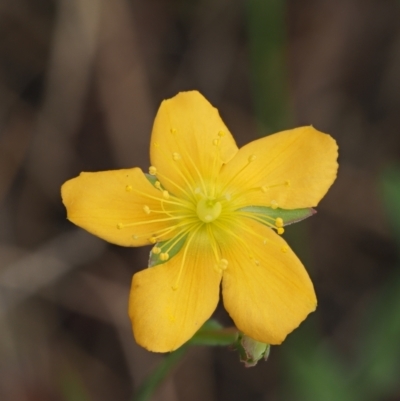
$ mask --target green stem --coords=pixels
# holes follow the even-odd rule
[[[145,401],[150,400],[150,398],[154,392],[164,379],[183,357],[189,347],[188,345],[184,345],[175,351],[167,355],[158,366],[145,380],[140,386],[137,391],[132,401]]]
[[[138,389],[132,401],[145,401],[150,400],[150,398],[157,388],[181,359],[191,345],[224,346],[230,345],[234,344],[237,339],[238,333],[236,328],[223,328],[220,324],[212,320],[208,320],[202,327],[187,343],[175,351],[169,354],[167,354],[158,366],[145,380]]]
[[[286,0],[247,0],[246,4],[250,62],[252,86],[255,112],[260,125],[261,135],[269,134],[287,128],[290,123],[290,114],[288,98],[288,88],[286,54],[287,49],[286,38]]]

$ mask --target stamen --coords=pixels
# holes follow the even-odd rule
[[[250,255],[251,255],[251,251],[247,244],[242,238],[235,234],[236,233],[232,230],[231,230],[225,226],[220,226],[218,223],[222,220],[222,222],[231,225],[235,220],[226,216],[223,219],[219,219],[219,220],[213,223],[213,224],[217,226],[222,230],[229,231],[229,232],[231,236],[236,238],[245,245],[246,249],[248,250]],[[261,235],[256,231],[251,228],[246,226],[247,225],[241,225],[240,229],[256,237],[261,239],[264,245],[269,244],[275,245],[276,246],[280,246],[278,242],[275,242],[268,238],[266,238]]]
[[[277,230],[277,233],[280,235],[282,235],[284,232],[285,231],[283,227],[279,227]]]
[[[270,216],[257,213],[250,212],[238,211],[236,215],[246,217],[261,223],[262,224],[266,225],[271,228],[275,229],[277,228],[276,223],[276,219]],[[272,221],[268,221],[268,220],[268,219]]]
[[[222,270],[226,270],[228,266],[229,262],[225,259],[224,258],[220,259],[220,260],[218,264],[218,267]]]
[[[248,162],[242,167],[239,170],[235,175],[231,177],[231,178],[223,187],[221,191],[222,192],[226,191],[225,190],[231,183],[236,178],[254,161],[255,161],[257,157],[255,154],[251,154],[248,158]],[[242,195],[241,193],[239,196],[239,198],[241,194]]]
[[[152,249],[152,253],[156,255],[161,253],[161,248],[156,246],[155,245]]]
[[[272,209],[277,209],[278,207],[278,202],[275,200],[271,200],[270,204]]]
[[[170,196],[167,190],[163,190],[162,193],[164,199],[168,200]]]
[[[169,253],[175,246],[175,245],[183,239],[183,237],[187,235],[191,230],[194,225],[193,222],[192,222],[189,227],[183,230],[178,234],[173,237],[164,244],[163,245],[164,248],[168,246],[167,251],[166,249],[165,253]]]
[[[145,205],[143,208],[144,211],[147,215],[151,213],[151,211],[149,207],[150,206]]]
[[[154,185],[157,189],[161,190],[161,183],[158,181],[156,181]]]
[[[157,242],[157,238],[154,236],[152,236],[148,239],[150,243],[155,244]]]
[[[198,223],[198,219],[193,219],[193,218],[190,220],[184,220],[186,221],[180,223],[173,226],[167,227],[156,232],[156,236],[158,240],[159,242],[163,236],[164,237],[168,235],[172,232],[182,227],[191,225],[192,227],[194,223]],[[163,245],[163,247],[167,246],[170,242],[176,239],[177,239],[177,241],[173,243],[169,249],[166,251],[169,252],[176,243],[181,239],[183,235],[185,235],[190,231],[191,227],[190,227],[185,230],[181,231],[181,233],[177,234]],[[146,237],[150,234],[148,233],[144,233],[146,234],[139,235],[142,237]],[[139,236],[135,235],[135,239],[139,238]]]
[[[251,250],[247,243],[239,236],[232,230],[225,226],[223,225],[222,227],[217,221],[213,224],[216,226],[226,233],[229,233],[229,235],[235,238],[241,243],[242,243],[248,253],[249,253],[250,257],[252,257],[251,254]]]
[[[175,217],[171,217],[156,219],[143,221],[139,222],[129,223],[125,224],[120,222],[116,225],[118,229],[122,229],[127,227],[131,227],[141,225],[156,223],[169,221],[173,220],[177,220],[178,218],[176,215]],[[181,218],[179,219],[193,217],[193,215],[182,215],[178,217]]]
[[[269,189],[281,186],[289,187],[290,186],[290,182],[289,180],[285,180],[285,181],[280,183],[269,185],[262,186],[260,187],[261,191],[265,193],[269,191]]]
[[[149,169],[149,174],[155,176],[157,174],[157,170],[155,166],[150,166]]]
[[[276,227],[280,228],[284,226],[284,223],[282,218],[278,217],[275,222]]]
[[[217,273],[221,274],[228,266],[228,260],[225,259],[220,257],[220,251],[216,240],[215,239],[213,231],[210,225],[207,225],[207,233],[210,240],[211,248],[213,252],[216,262],[215,266],[214,264],[214,269]]]
[[[165,180],[169,182],[180,190],[188,196],[193,198],[192,194],[187,191],[170,179],[162,174],[161,175],[158,171],[157,174],[157,175]],[[188,186],[190,188],[191,188],[190,184],[187,181],[183,174],[178,170],[178,171],[182,177],[183,177],[185,182]],[[158,184],[160,186],[157,186],[157,182],[155,184],[156,188],[160,189],[161,191],[161,184]]]
[[[177,279],[175,285],[172,286],[172,290],[175,291],[177,290],[185,263],[188,250],[192,241],[195,236],[195,235],[201,226],[202,225],[198,225],[198,227],[193,231],[192,231],[190,236],[187,241],[186,246],[183,252],[183,255],[179,271]]]
[[[203,179],[203,178],[198,169],[196,164],[191,157],[190,153],[187,152],[185,148],[181,148],[180,143],[180,142],[175,134],[178,133],[176,129],[172,128],[170,131],[174,134],[173,136],[175,139],[179,150],[181,155],[188,159],[191,164],[192,164],[193,168],[198,176],[203,187],[205,190],[205,185]],[[196,181],[187,168],[185,163],[182,163],[181,166],[185,171],[184,175],[174,163],[174,166],[178,172],[191,190],[192,186],[189,182],[187,178],[190,178],[193,184]]]
[[[166,261],[169,259],[169,254],[165,252],[166,253],[161,253],[159,258],[161,259],[159,260]]]

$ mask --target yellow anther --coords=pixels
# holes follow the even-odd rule
[[[289,247],[287,246],[283,246],[281,249],[281,250],[283,253],[287,253],[289,249]]]
[[[133,188],[131,185],[127,185],[125,188],[125,189],[127,192],[131,192]]]
[[[280,228],[283,227],[284,223],[282,218],[278,217],[277,219],[276,217],[275,223],[276,227]]]
[[[169,259],[169,254],[167,253],[161,253],[159,257],[161,259],[159,260],[166,261]]]
[[[221,273],[223,271],[228,267],[229,262],[225,259],[220,259],[216,267],[217,272]]]
[[[118,228],[116,229],[122,229],[123,228],[123,224],[122,223],[118,223],[116,227]]]
[[[277,227],[277,233],[281,235],[283,234],[285,230],[284,229],[283,227],[279,227],[278,229]]]
[[[221,131],[218,132],[218,136],[221,137],[225,136],[225,132],[221,130]]]
[[[156,237],[153,236],[148,239],[150,243],[155,244],[157,241]]]
[[[253,154],[249,156],[248,161],[249,162],[253,162],[257,158],[255,154]]]
[[[161,252],[161,248],[160,248],[156,246],[155,245],[152,249],[152,253],[158,255],[156,254],[160,254]]]
[[[213,142],[212,142],[214,146],[218,146],[219,145],[220,139],[218,138],[216,139],[214,139]]]
[[[175,152],[172,154],[172,157],[175,162],[176,161],[177,161],[181,159],[181,155],[179,153]]]
[[[161,185],[159,181],[156,181],[154,185],[157,189],[161,189]]]
[[[163,198],[165,199],[169,199],[170,196],[167,190],[163,190],[162,193]]]
[[[278,202],[276,200],[272,200],[270,203],[272,209],[277,209],[278,207]]]
[[[154,176],[155,175],[157,174],[157,170],[155,166],[150,166],[149,169],[149,174]]]
[[[145,205],[143,208],[143,209],[146,214],[150,214],[151,210],[150,210],[149,206]]]
[[[177,133],[177,129],[173,128],[171,128],[170,131],[171,134],[175,135]]]

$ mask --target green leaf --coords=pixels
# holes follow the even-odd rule
[[[263,220],[267,225],[271,225],[276,218],[282,218],[284,227],[285,226],[296,223],[309,217],[315,214],[316,210],[312,208],[308,208],[288,210],[284,209],[277,208],[275,209],[267,207],[259,206],[251,206],[242,208],[238,210],[252,213],[257,221]]]

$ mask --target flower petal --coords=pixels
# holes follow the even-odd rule
[[[235,232],[237,236],[237,246],[226,247],[223,252],[230,264],[223,274],[223,283],[222,287],[224,304],[239,330],[253,339],[264,343],[275,344],[280,344],[290,332],[296,328],[316,306],[316,298],[311,280],[302,264],[283,239],[268,228],[256,222],[244,221],[240,228]]]
[[[158,352],[168,352],[176,349],[189,340],[211,315],[217,306],[219,295],[219,287],[221,276],[213,267],[215,263],[212,253],[208,245],[208,237],[204,234],[197,234],[190,243],[190,237],[182,250],[172,259],[164,264],[149,268],[134,275],[131,289],[129,305],[129,314],[132,321],[134,335],[138,344],[151,351]]]
[[[119,170],[107,171],[92,173],[82,173],[77,177],[66,182],[62,187],[62,198],[67,210],[68,219],[79,226],[111,243],[124,246],[138,246],[150,244],[149,238],[162,230],[166,230],[175,223],[173,219],[163,213],[146,213],[143,207],[147,206],[149,210],[162,212],[161,207],[162,193],[153,187],[139,168]],[[168,235],[161,238],[168,239]]]
[[[165,188],[176,195],[183,193],[182,188],[201,186],[201,180],[207,181],[211,176],[215,176],[223,164],[230,160],[236,153],[238,149],[232,136],[220,117],[218,111],[197,91],[180,93],[171,99],[165,100],[161,104],[154,122],[151,141],[150,155],[152,163],[160,174],[159,179]]]
[[[227,165],[222,168],[220,179],[220,183],[229,182],[232,191],[241,194],[237,200],[241,206],[255,205],[279,207],[285,209],[296,209],[316,206],[335,180],[338,166],[337,161],[338,152],[336,143],[333,138],[309,126],[281,132],[252,142],[243,147]]]

